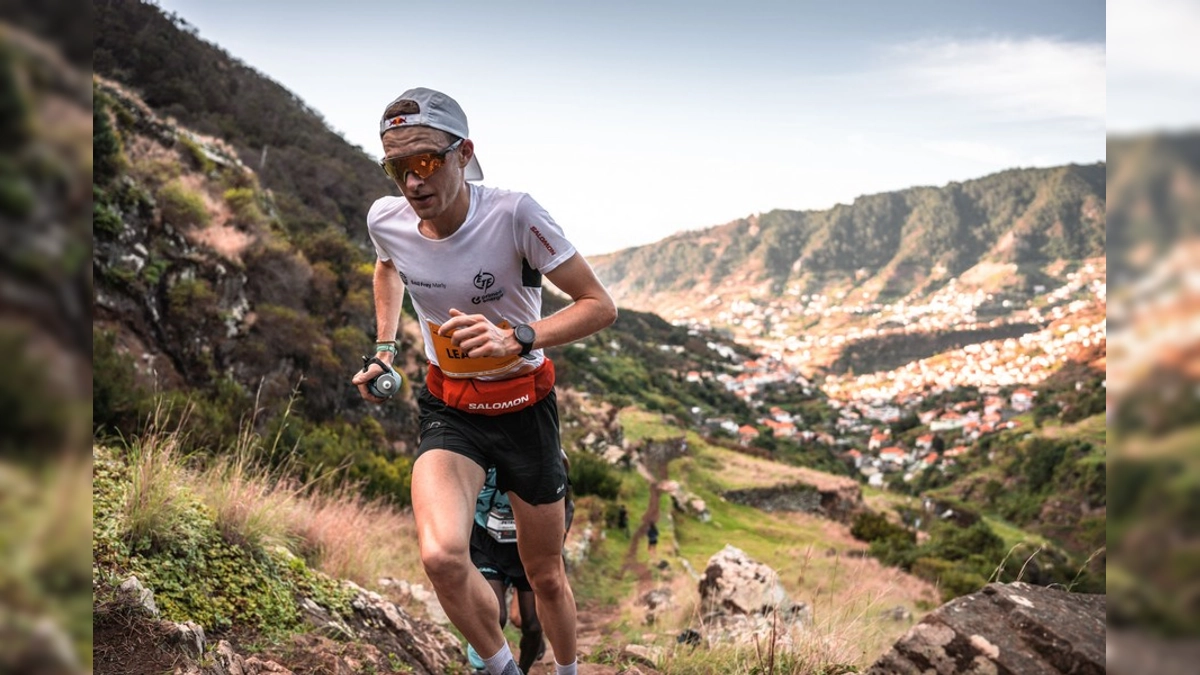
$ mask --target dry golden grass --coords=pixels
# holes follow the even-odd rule
[[[387,577],[414,580],[425,578],[420,564],[415,527],[410,511],[399,509],[387,502],[366,499],[356,492],[353,486],[345,486],[331,493],[312,493],[294,501],[289,517],[289,529],[302,555],[320,570],[336,578],[348,579],[367,587],[376,587],[380,579]]]
[[[188,473],[187,484],[213,511],[218,528],[228,542],[251,547],[283,546],[306,559],[311,566],[335,578],[347,579],[369,588],[379,588],[379,579],[388,577],[411,580],[423,578],[416,542],[415,526],[410,512],[383,501],[364,498],[354,485],[344,485],[331,491],[321,491],[259,468],[242,452],[212,461],[205,469]]]
[[[215,522],[224,539],[238,545],[260,548],[276,545],[295,547],[291,521],[302,497],[301,491],[294,481],[270,476],[267,472],[256,468],[248,452],[236,452],[232,455],[217,457],[201,470],[190,476],[191,487],[213,511]]]
[[[279,436],[268,441],[254,432],[254,413],[244,420],[234,447],[190,468],[181,451],[183,431],[163,429],[167,411],[160,406],[141,437],[128,444],[131,461],[131,487],[124,502],[123,515],[129,541],[151,543],[155,534],[170,532],[186,507],[186,499],[197,498],[212,511],[217,528],[227,542],[252,549],[282,546],[306,559],[310,566],[335,578],[351,580],[367,588],[380,588],[380,578],[423,579],[411,512],[382,500],[364,498],[355,484],[343,483],[331,490],[316,489],[319,479],[312,484],[299,484],[287,463],[272,471],[258,458],[278,455]],[[184,428],[188,416],[185,410],[180,428]],[[293,398],[284,414],[289,413]]]
[[[122,505],[125,538],[136,548],[155,545],[160,537],[172,530],[172,526],[187,508],[181,490],[185,473],[181,431],[170,431],[163,428],[169,412],[160,404],[154,411],[146,431],[129,444],[130,484]]]

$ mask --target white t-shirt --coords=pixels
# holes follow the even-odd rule
[[[420,220],[404,197],[387,196],[376,200],[367,216],[368,231],[380,260],[394,263],[419,315],[427,359],[441,368],[450,378],[504,379],[533,370],[545,360],[541,350],[535,350],[527,357],[472,359],[457,352],[446,338],[435,335],[436,327],[448,320],[451,307],[468,314],[484,314],[495,324],[507,327],[533,322],[541,317],[541,274],[551,272],[577,252],[550,215],[527,194],[470,184],[470,207],[464,223],[455,233],[444,239],[430,239],[418,231]]]

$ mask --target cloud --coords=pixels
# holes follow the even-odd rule
[[[1006,166],[1011,167],[1035,165],[1041,163],[1038,159],[1027,158],[1008,148],[994,144],[971,141],[936,141],[928,143],[927,147],[935,152],[951,157],[968,160],[990,166]]]
[[[1195,39],[1200,33],[1200,3],[1187,0],[1114,0],[1108,7],[1107,33],[1110,73],[1125,76],[1163,76],[1200,84],[1200,72],[1196,65],[1200,60],[1200,42]]]
[[[1189,0],[1113,0],[1108,4],[1108,71],[1109,93],[1108,127],[1110,131],[1139,132],[1166,127],[1195,128],[1200,121],[1200,70],[1194,65],[1200,61],[1200,43],[1194,37],[1200,33],[1200,3]]]
[[[977,40],[938,39],[913,42],[896,46],[888,51],[889,71],[894,86],[901,86],[911,95],[941,98],[948,103],[965,104],[1008,120],[1023,121],[1054,119],[1075,119],[1103,125],[1106,112],[1106,69],[1104,44],[1063,41],[1044,37],[1022,39],[996,38]]]

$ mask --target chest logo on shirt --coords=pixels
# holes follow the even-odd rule
[[[447,284],[440,282],[433,282],[410,279],[403,271],[399,271],[399,275],[403,283],[407,288],[418,287],[422,287],[434,289],[445,289]]]
[[[476,305],[499,300],[504,296],[504,289],[502,288],[489,292],[489,290],[495,283],[495,278],[492,273],[480,270],[475,276],[473,280],[473,285],[485,294],[475,296],[471,298],[472,303]]]

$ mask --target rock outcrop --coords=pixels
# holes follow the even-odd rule
[[[768,613],[777,609],[788,609],[792,603],[776,572],[766,565],[751,559],[742,550],[727,544],[721,551],[711,557],[699,586],[699,590],[702,606],[706,611],[725,611],[737,614]]]
[[[685,489],[678,481],[670,480],[660,483],[660,489],[671,497],[674,510],[690,515],[705,523],[711,522],[711,513],[704,500],[697,495]]]
[[[1072,593],[1016,582],[1009,584],[990,584],[979,592],[953,600],[927,616],[903,637],[867,671],[869,675],[984,674],[1032,675],[1066,673],[1085,675],[1105,673],[1106,617],[1106,597],[1102,595]]]
[[[805,625],[811,621],[811,611],[806,603],[794,601],[780,583],[778,575],[773,569],[748,557],[744,552],[731,545],[727,546],[712,557],[698,586],[704,615],[701,633],[709,644],[751,645],[765,636],[771,636],[779,648],[787,648],[795,644]]]
[[[203,628],[192,622],[176,623],[159,619],[152,592],[132,576],[121,587],[118,597],[119,610],[107,609],[97,621],[105,646],[95,662],[97,674],[128,672],[119,669],[133,661],[158,664],[176,675],[259,675],[264,673],[323,672],[339,673],[386,672],[394,668],[419,675],[439,675],[460,669],[466,660],[459,639],[441,624],[414,616],[381,595],[346,582],[355,593],[349,615],[334,614],[308,598],[301,602],[302,613],[312,631],[294,636],[289,647],[259,655],[243,655],[227,640],[208,641]]]
[[[837,480],[832,477],[826,477],[821,481],[804,481],[767,487],[732,490],[723,494],[728,501],[751,506],[764,511],[788,511],[808,513],[844,523],[850,523],[855,515],[864,508],[860,486],[852,480]]]

